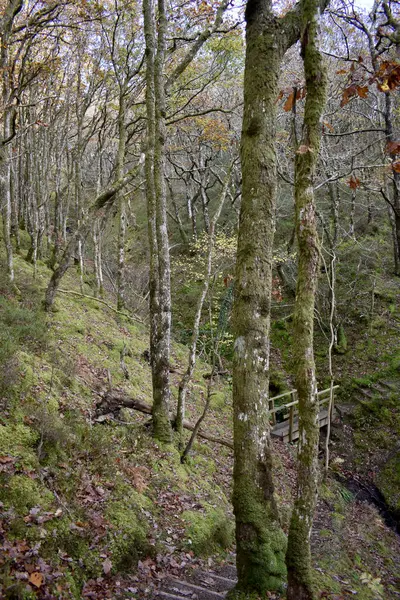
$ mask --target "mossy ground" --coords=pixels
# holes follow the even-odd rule
[[[50,316],[43,313],[40,302],[51,271],[39,263],[35,279],[32,266],[16,255],[15,264],[17,294],[1,279],[0,323],[9,345],[2,345],[2,364],[9,364],[7,387],[1,389],[2,415],[0,419],[0,521],[5,544],[0,562],[0,597],[34,598],[39,590],[29,580],[29,572],[25,570],[26,557],[37,544],[41,548],[33,562],[36,568],[49,573],[43,584],[50,593],[60,589],[62,598],[81,598],[96,585],[96,578],[107,576],[104,585],[111,587],[116,578],[133,577],[139,561],[152,561],[157,556],[194,556],[190,535],[197,540],[196,528],[182,516],[186,510],[198,515],[197,528],[203,530],[202,517],[208,512],[207,535],[202,541],[201,553],[207,555],[226,550],[232,543],[232,518],[227,497],[228,482],[218,482],[217,467],[211,455],[218,456],[218,463],[225,469],[230,460],[228,450],[211,451],[209,445],[198,443],[188,465],[182,466],[176,447],[156,445],[147,426],[148,417],[128,410],[122,411],[115,421],[95,423],[95,404],[111,380],[113,387],[123,389],[137,399],[151,402],[151,369],[142,354],[148,347],[147,326],[117,315],[95,301],[60,293]],[[214,434],[226,433],[229,416],[229,391],[221,383],[207,424]],[[200,363],[196,370],[188,401],[188,418],[194,420],[201,412],[209,366]],[[174,389],[183,369],[187,350],[175,345],[172,354],[173,366],[172,383]],[[63,282],[63,288],[78,291],[76,275],[72,269]],[[120,366],[120,351],[124,347],[129,376],[127,381]],[[104,562],[110,560],[110,574],[106,574]],[[15,592],[16,575],[21,578]]]

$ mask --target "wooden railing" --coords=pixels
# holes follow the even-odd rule
[[[297,406],[298,408],[298,395],[297,390],[294,389],[269,399],[269,410],[271,417],[272,424],[274,427],[277,423],[276,416],[278,412],[289,411],[287,417],[282,420],[284,421],[289,421],[289,441],[293,442],[293,429],[295,418],[298,413]],[[327,388],[327,389],[317,392],[317,397],[319,401],[319,407],[324,404],[329,403],[331,388]],[[290,396],[293,400],[285,405],[275,406],[277,400],[278,400],[287,396]],[[334,392],[339,388],[339,384],[338,385],[333,386],[333,395],[331,409],[331,418],[332,418],[334,407]]]

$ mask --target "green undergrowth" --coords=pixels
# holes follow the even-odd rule
[[[135,572],[139,560],[151,559],[163,552],[192,552],[205,556],[225,551],[232,543],[232,518],[227,497],[227,488],[217,482],[215,456],[219,456],[219,469],[230,457],[226,448],[217,454],[208,444],[196,443],[187,465],[182,466],[177,448],[154,443],[146,415],[125,409],[108,422],[96,422],[96,402],[111,385],[151,405],[151,371],[143,352],[148,349],[147,325],[116,314],[100,303],[65,293],[58,294],[54,311],[48,315],[43,312],[41,301],[51,272],[40,262],[34,278],[33,267],[21,257],[15,256],[16,286],[10,287],[4,275],[0,276],[0,362],[2,373],[0,380],[0,523],[7,545],[0,554],[0,596],[6,598],[36,598],[38,589],[24,581],[17,583],[16,573],[25,571],[26,553],[37,547],[33,567],[39,570],[45,565],[58,573],[57,579],[46,579],[50,592],[61,586],[66,598],[80,598],[85,581],[104,575],[105,561],[112,575]],[[219,381],[206,425],[215,435],[229,436],[230,393],[224,383]],[[208,366],[199,362],[188,399],[188,418],[193,421],[201,414],[206,391]],[[187,348],[177,345],[172,348],[172,370],[173,404],[176,400],[175,389],[186,363]],[[63,281],[62,289],[78,291],[78,280],[72,268]],[[127,380],[120,364],[122,350],[129,375]],[[171,527],[180,535],[168,534]],[[1,263],[0,272],[5,273],[5,266]],[[87,296],[94,293],[87,287]]]

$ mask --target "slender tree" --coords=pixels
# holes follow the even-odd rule
[[[315,597],[312,584],[310,539],[318,487],[318,452],[319,428],[317,391],[313,348],[314,310],[319,261],[319,248],[314,199],[314,182],[322,129],[322,116],[325,105],[327,81],[325,68],[318,44],[318,4],[316,0],[304,0],[301,39],[301,53],[303,60],[307,91],[301,140],[296,153],[295,166],[295,197],[296,231],[298,246],[298,270],[294,320],[296,382],[299,404],[298,476],[296,497],[290,525],[287,554],[288,582],[287,600],[311,600]]]

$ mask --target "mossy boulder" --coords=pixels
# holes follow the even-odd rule
[[[197,555],[207,556],[228,548],[233,544],[234,538],[234,528],[233,523],[221,509],[207,506],[204,512],[186,511],[181,515],[186,525],[186,535],[188,544]]]

